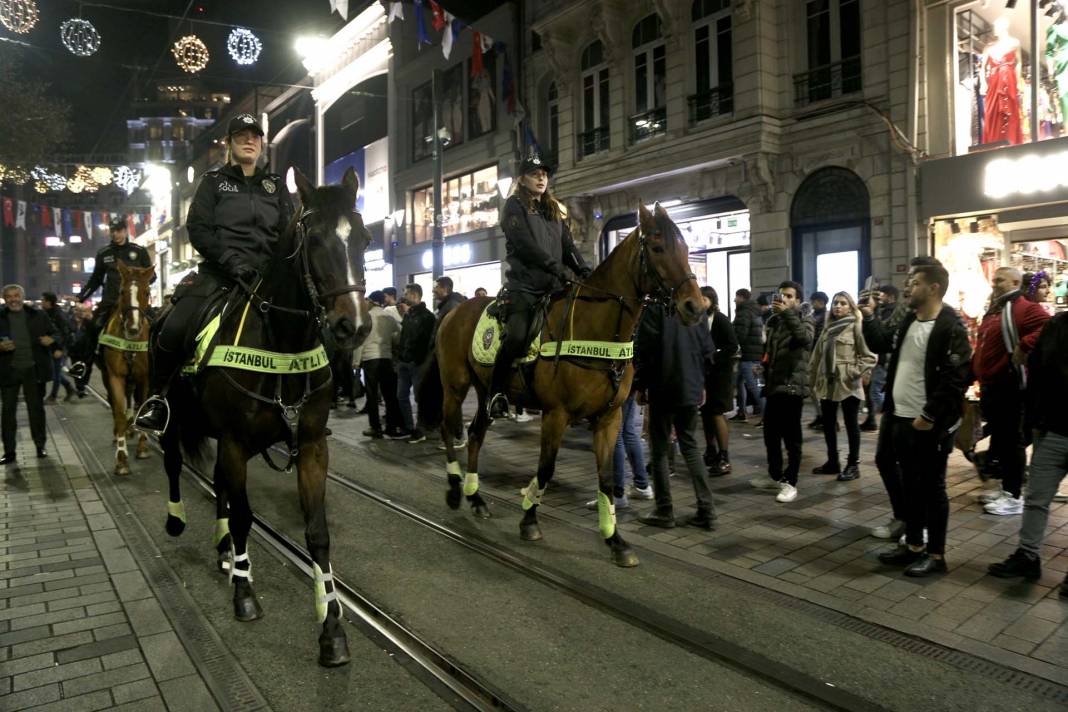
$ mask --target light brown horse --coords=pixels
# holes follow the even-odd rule
[[[131,433],[132,413],[136,412],[148,391],[149,385],[149,363],[147,349],[150,324],[147,314],[150,285],[155,274],[154,267],[140,268],[127,266],[119,260],[118,267],[121,277],[120,298],[118,304],[109,319],[100,339],[99,365],[104,378],[113,417],[113,431],[115,450],[115,475],[130,475],[127,446],[127,434]],[[147,439],[144,433],[138,433],[137,460],[149,457]],[[131,394],[133,398],[133,411],[127,411]]]
[[[638,226],[586,280],[552,299],[541,335],[542,343],[566,340],[630,343],[647,296],[673,301],[684,321],[694,324],[703,312],[702,294],[688,264],[688,249],[677,227],[658,203],[653,212],[640,205]],[[621,405],[630,392],[633,370],[630,361],[575,357],[555,359],[551,356],[538,359],[528,383],[515,370],[508,390],[510,402],[542,410],[541,448],[537,473],[523,492],[521,538],[531,541],[543,538],[535,511],[552,476],[565,430],[570,423],[588,419],[593,425],[593,446],[598,472],[598,508],[601,533],[617,566],[636,566],[639,560],[616,529],[614,500],[613,453],[621,422]],[[478,517],[489,517],[488,507],[478,492],[478,458],[490,421],[486,411],[487,391],[492,368],[475,362],[470,349],[476,325],[490,299],[477,297],[453,308],[439,328],[435,353],[420,388],[420,413],[430,426],[437,412],[441,412],[441,433],[446,446],[448,489],[446,499],[450,508],[457,509],[464,494]],[[478,412],[469,430],[467,473],[462,472],[453,447],[453,435],[460,429],[462,404],[472,384],[478,394]]]

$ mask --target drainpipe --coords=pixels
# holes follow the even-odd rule
[[[920,74],[920,62],[921,52],[920,39],[923,22],[924,4],[923,0],[913,0],[913,15],[911,24],[910,39],[909,85],[910,85],[907,134],[912,145],[918,148]],[[917,194],[919,189],[918,182],[917,158],[910,156],[906,165],[906,211],[907,231],[910,238],[907,242],[909,259],[927,250],[917,233],[918,215]],[[926,237],[926,229],[921,232]]]

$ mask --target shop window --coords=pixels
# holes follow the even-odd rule
[[[462,62],[442,72],[440,92],[442,116],[442,145],[444,149],[463,143],[464,139],[464,117],[465,113],[464,96],[464,66]]]
[[[661,20],[657,14],[651,14],[637,23],[632,32],[632,46],[634,53],[635,114],[630,117],[631,141],[636,142],[664,132],[666,128],[665,92],[666,88],[666,49],[662,36]]]
[[[430,81],[414,89],[412,95],[412,161],[416,162],[431,156],[432,152],[432,124],[433,120],[432,91]]]
[[[148,131],[148,138],[151,140],[161,140],[163,137],[163,130],[162,125],[157,123],[149,124]]]
[[[689,113],[691,125],[707,119],[733,113],[732,21],[729,0],[694,0],[692,7],[692,20],[694,24],[694,36],[696,93],[689,97]]]
[[[580,65],[582,73],[582,123],[583,131],[579,137],[580,158],[602,151],[608,150],[610,143],[609,133],[610,97],[609,69],[605,60],[602,43],[598,40],[590,44],[582,53]]]
[[[496,85],[496,51],[483,53],[483,71],[477,76],[472,77],[469,69],[470,84],[468,94],[468,116],[469,138],[473,139],[496,130],[497,100],[494,89]]]
[[[54,258],[47,260],[48,268],[50,273],[54,274],[58,274],[61,270],[61,263],[59,259]]]
[[[794,76],[795,102],[800,106],[857,92],[862,90],[860,0],[807,0],[805,7],[805,48],[808,71]]]
[[[498,210],[500,203],[497,185],[497,169],[495,165],[445,180],[442,195],[442,219],[443,235],[447,237],[494,226],[498,221]],[[411,192],[412,242],[424,242],[432,239],[434,214],[433,207],[434,197],[433,186],[428,186]]]
[[[186,138],[185,131],[186,126],[182,123],[176,123],[172,125],[172,139],[178,141],[186,140],[184,139]]]
[[[71,271],[76,272],[80,271],[81,267],[81,260],[71,260],[69,267]]]

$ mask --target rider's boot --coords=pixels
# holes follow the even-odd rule
[[[489,391],[490,397],[487,407],[489,419],[494,419],[507,417],[510,406],[507,395],[507,389],[511,374],[512,358],[502,350],[498,353],[493,369]]]
[[[153,392],[142,405],[135,419],[134,426],[140,430],[161,436],[166,429],[170,419],[170,407],[165,397],[173,377],[182,364],[182,354],[167,350],[157,343],[154,355],[154,375]]]

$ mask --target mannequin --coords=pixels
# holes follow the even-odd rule
[[[1046,34],[1046,48],[1047,68],[1056,85],[1060,122],[1068,122],[1068,23],[1055,23],[1048,28]]]
[[[1020,89],[1022,82],[1019,52],[1020,42],[1008,34],[1009,20],[1007,16],[1001,16],[994,23],[995,40],[984,51],[982,62],[982,72],[986,85],[982,143],[993,143],[1006,140],[1012,145],[1023,143],[1020,108]]]

